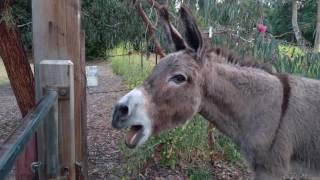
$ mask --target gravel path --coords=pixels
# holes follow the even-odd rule
[[[100,62],[94,64],[98,66],[98,86],[94,87],[89,87],[87,95],[88,107],[88,140],[89,162],[89,175],[90,179],[117,179],[118,173],[113,173],[113,171],[119,167],[122,160],[120,151],[117,145],[119,138],[124,137],[121,133],[112,129],[111,124],[112,106],[117,99],[126,93],[126,91],[119,91],[127,88],[122,83],[121,78],[113,74],[110,65],[104,62]]]
[[[21,119],[21,115],[14,95],[12,90],[9,84],[2,84],[4,85],[0,85],[0,144],[12,133],[19,123]]]

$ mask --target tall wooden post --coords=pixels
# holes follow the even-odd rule
[[[81,114],[82,112],[81,119],[81,133],[82,137],[81,141],[82,145],[82,157],[78,157],[82,159],[81,167],[78,167],[78,170],[81,170],[81,178],[80,175],[78,179],[88,179],[88,167],[87,160],[88,162],[87,151],[88,153],[87,144],[87,103],[86,88],[87,88],[85,64],[86,60],[85,47],[85,33],[83,30],[81,33],[81,72],[82,78],[81,85],[82,89],[81,104]]]
[[[32,0],[32,6],[33,38],[33,42],[35,66],[35,76],[36,80],[39,79],[39,73],[37,67],[42,59],[70,59],[74,65],[74,86],[75,92],[74,97],[75,103],[74,107],[75,121],[75,149],[76,151],[75,158],[78,165],[86,163],[82,152],[84,147],[82,143],[81,117],[83,114],[81,111],[81,98],[85,93],[81,85],[83,81],[84,77],[81,70],[81,62],[80,21],[80,0]],[[36,84],[36,89],[40,90],[39,84]],[[39,96],[39,91],[35,93]],[[39,158],[43,155],[39,154]]]

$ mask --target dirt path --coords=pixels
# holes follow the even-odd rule
[[[122,83],[121,78],[113,74],[110,65],[104,62],[95,63],[98,67],[98,87],[89,87],[87,91],[88,109],[88,139],[89,161],[89,175],[90,179],[117,179],[118,173],[113,173],[114,170],[120,167],[121,160],[122,160],[120,151],[117,145],[119,138],[124,137],[119,131],[115,131],[111,126],[112,106],[117,99],[126,93],[126,91],[119,91],[127,88]]]
[[[10,86],[10,84],[7,83],[0,85],[0,144],[12,133],[19,123],[21,118],[21,115],[14,95],[12,90]]]

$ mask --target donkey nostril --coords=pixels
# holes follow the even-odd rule
[[[127,115],[128,113],[128,106],[124,105],[120,105],[119,108],[120,113],[123,115]]]

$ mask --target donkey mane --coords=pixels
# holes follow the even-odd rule
[[[270,149],[272,149],[275,143],[276,138],[275,138],[278,134],[281,127],[283,118],[286,113],[288,107],[289,99],[291,92],[291,88],[289,84],[288,75],[279,73],[274,70],[271,64],[263,62],[260,62],[256,59],[252,57],[244,55],[244,56],[239,55],[239,54],[225,48],[223,48],[216,46],[212,46],[214,47],[209,48],[208,53],[214,53],[224,59],[226,63],[233,65],[237,65],[243,67],[250,67],[260,69],[268,73],[277,77],[280,81],[283,87],[283,93],[281,109],[281,114],[278,126],[276,129],[276,133],[275,133],[271,143]]]
[[[212,52],[221,57],[225,60],[225,62],[229,64],[236,65],[243,67],[250,67],[260,69],[270,74],[274,75],[278,74],[270,63],[262,62],[254,58],[247,55],[240,55],[237,53],[228,49],[219,47],[220,46],[212,46],[214,47],[209,48],[207,52],[209,53],[213,53]]]

